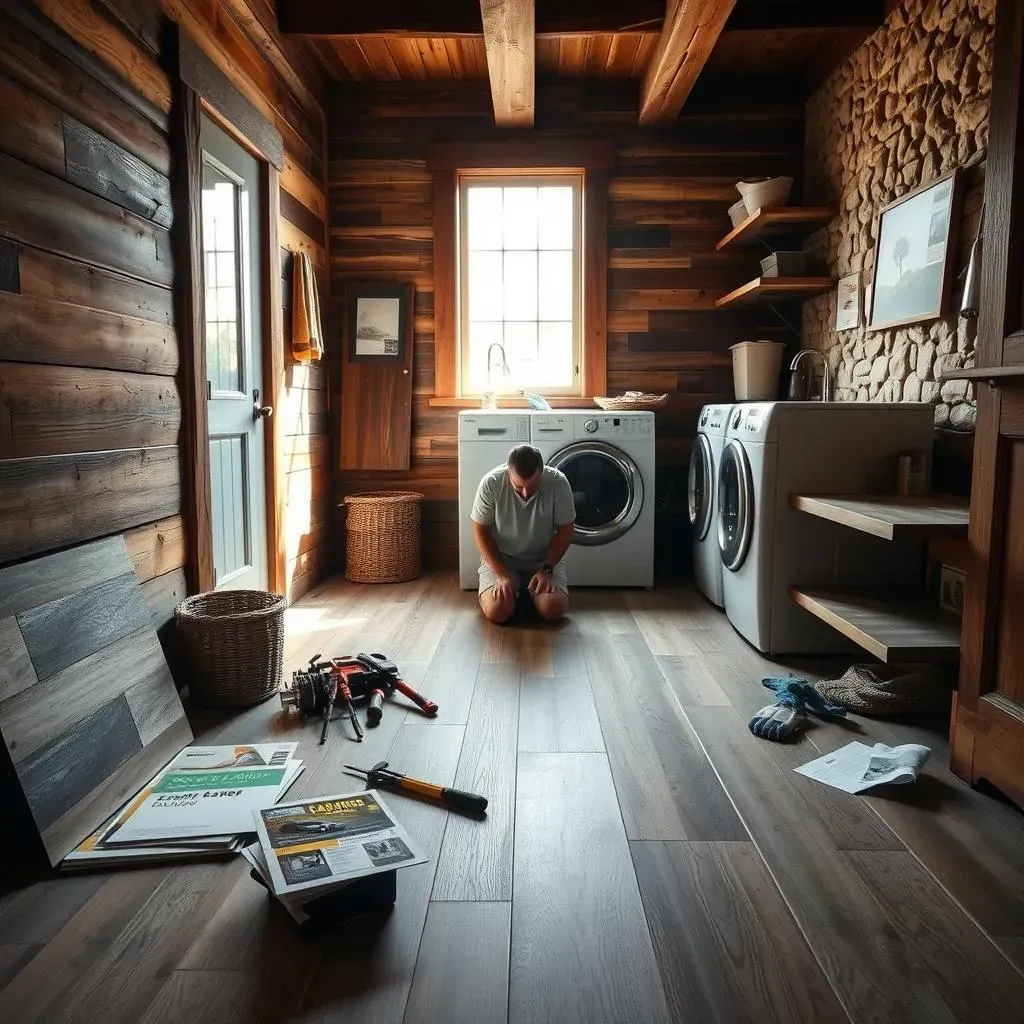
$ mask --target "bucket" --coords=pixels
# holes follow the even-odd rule
[[[760,340],[737,343],[731,346],[735,396],[737,401],[775,400],[778,396],[780,370],[784,343]]]

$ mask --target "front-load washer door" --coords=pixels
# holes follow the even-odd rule
[[[702,541],[707,536],[713,516],[713,485],[712,470],[713,460],[710,442],[707,436],[702,433],[697,435],[691,455],[688,480],[688,512],[695,540]]]
[[[628,455],[614,446],[597,441],[580,441],[563,448],[550,458],[549,464],[566,475],[572,488],[576,514],[574,544],[595,546],[609,543],[624,535],[634,524],[640,515],[644,499],[644,485],[639,469]]]
[[[718,537],[723,565],[730,571],[737,571],[743,564],[750,546],[754,523],[755,505],[752,477],[748,459],[741,443],[734,439],[727,444],[723,452],[718,479]]]

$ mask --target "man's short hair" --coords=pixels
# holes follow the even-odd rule
[[[543,469],[544,462],[542,453],[537,448],[526,444],[513,447],[509,453],[507,464],[509,468],[515,471],[518,476],[525,480],[531,479],[536,473]]]

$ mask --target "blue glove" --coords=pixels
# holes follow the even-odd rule
[[[822,718],[836,718],[845,716],[846,709],[827,700],[806,679],[790,678],[764,678],[761,684],[777,693],[776,702],[763,708],[751,720],[748,726],[753,735],[776,741],[788,739],[795,733],[805,712],[809,711]]]

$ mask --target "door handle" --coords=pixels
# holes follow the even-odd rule
[[[262,418],[270,418],[273,414],[273,407],[268,405],[260,405],[260,394],[258,389],[253,389],[253,420],[257,421]]]

